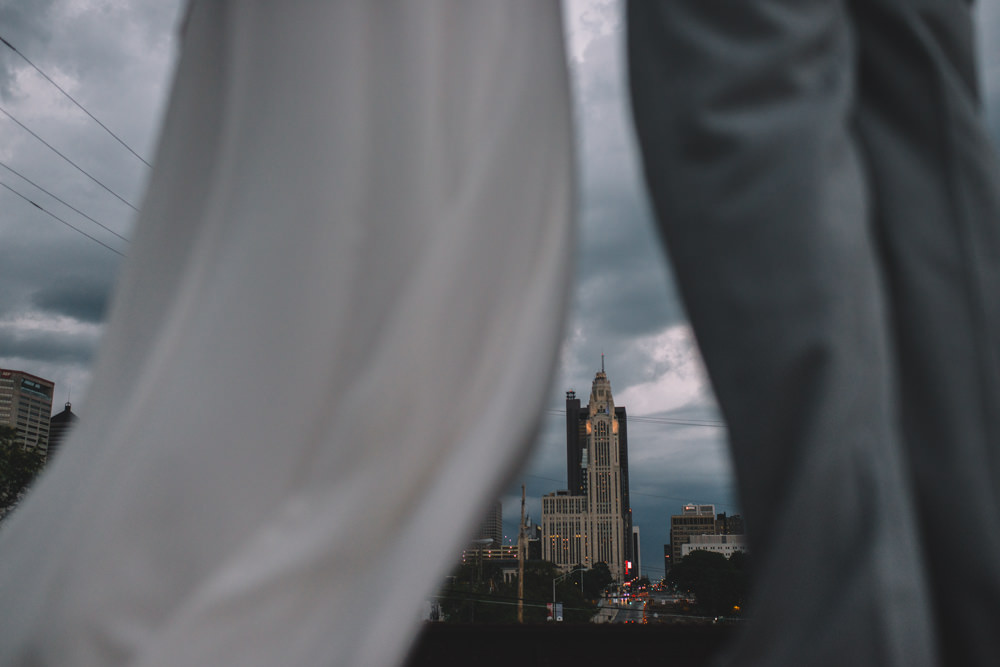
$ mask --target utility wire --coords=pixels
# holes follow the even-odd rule
[[[683,503],[692,502],[690,498],[684,498],[651,494],[629,490],[629,496],[639,496],[659,499],[679,501]],[[525,473],[520,476],[541,480],[554,482],[565,485],[566,479],[558,479]],[[713,503],[697,503],[700,504],[712,504],[718,507],[726,507],[732,509],[736,507],[732,505]]]
[[[726,424],[723,422],[704,420],[695,420],[661,417],[633,416],[629,415],[626,419],[631,422],[663,424],[697,426],[720,428],[726,428]]]
[[[26,131],[82,173],[133,210],[138,211],[136,207],[122,197],[55,148],[18,120],[2,107],[0,107],[1,112]]]
[[[116,232],[75,207],[28,178],[2,161],[0,161],[0,165],[20,178],[64,205],[77,213],[125,242],[129,242],[129,239]]]
[[[483,603],[518,605],[518,597],[492,593],[442,588],[434,597],[438,599],[445,599]],[[547,600],[541,600],[524,598],[524,607],[546,608],[551,603]],[[587,611],[594,611],[598,609],[596,605],[592,608],[564,605],[564,610]],[[633,607],[614,605],[609,604],[600,608],[610,610],[619,610],[636,609]]]
[[[453,590],[442,589],[432,597],[441,600],[452,600],[460,602],[471,602],[479,604],[512,605],[518,605],[517,598],[513,596],[498,595],[484,592]],[[563,611],[573,611],[596,612],[603,610],[614,611],[626,611],[641,612],[641,608],[626,605],[612,604],[590,607],[580,607],[564,604]],[[716,617],[694,615],[661,613],[657,612],[659,617],[675,617],[687,619],[712,620]],[[550,602],[546,601],[524,599],[524,607],[547,608]]]
[[[124,254],[94,237],[44,208],[35,202],[15,190],[4,183],[0,181],[0,185],[38,209],[91,240],[111,251],[125,258]]]
[[[0,35],[0,41],[18,55],[78,107],[132,154],[148,167],[151,167],[150,163],[141,156],[116,134],[89,111],[79,102],[15,47]]]
[[[627,415],[627,422],[634,422],[659,424],[696,426],[718,428],[726,428],[726,424],[720,421],[706,420],[680,419],[663,417],[637,416]],[[566,415],[565,410],[561,410],[553,408],[550,408],[545,411],[553,415]]]

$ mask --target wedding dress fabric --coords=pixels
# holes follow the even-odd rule
[[[572,249],[572,144],[567,78],[558,5],[552,2],[302,2],[193,2],[186,17],[181,55],[156,163],[78,427],[30,496],[0,530],[0,663],[52,665],[375,665],[399,662],[417,627],[419,610],[454,565],[466,538],[527,451],[545,401],[565,319]]]

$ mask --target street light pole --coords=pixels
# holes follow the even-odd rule
[[[522,482],[521,516],[520,519],[518,541],[518,558],[519,566],[518,589],[518,605],[517,618],[519,624],[523,624],[524,580],[525,566],[525,549],[524,540],[525,534],[524,530],[525,516],[525,486]]]
[[[476,545],[477,561],[477,583],[482,584],[482,561],[483,557],[482,550],[487,544],[492,545],[494,539],[490,538],[482,538],[480,539],[473,540],[472,544]]]
[[[556,601],[555,588],[555,584],[576,572],[585,572],[586,568],[581,567],[570,571],[552,580],[553,600],[553,605]],[[581,574],[581,594],[583,587],[583,574]]]

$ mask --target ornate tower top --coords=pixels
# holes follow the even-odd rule
[[[602,413],[614,415],[614,405],[611,386],[604,369],[604,362],[602,353],[602,369],[596,373],[592,386],[590,398],[590,415]]]

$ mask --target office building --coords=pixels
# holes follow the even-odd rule
[[[586,496],[572,495],[568,491],[562,490],[542,496],[542,558],[553,563],[566,571],[577,565],[592,567],[594,563],[589,546],[587,500]]]
[[[741,515],[728,516],[724,513],[716,514],[714,505],[685,504],[682,509],[682,514],[671,516],[670,539],[670,552],[668,561],[677,562],[692,550],[685,546],[692,543],[704,545],[719,543],[723,546],[718,549],[708,549],[729,555],[733,550],[733,545],[739,544],[741,552],[747,550],[742,537],[744,533],[744,521]],[[719,536],[739,537],[739,540],[722,541],[702,538],[709,537],[715,538]]]
[[[43,378],[21,371],[5,369],[0,369],[0,425],[6,425],[14,428],[17,432],[16,439],[26,449],[36,449],[44,454],[48,447],[54,383]]]
[[[677,563],[682,557],[683,545],[687,544],[693,535],[716,535],[716,517],[714,505],[685,504],[682,508],[682,514],[671,516],[670,531],[671,557],[672,562]]]
[[[632,526],[632,540],[631,549],[632,561],[627,564],[626,579],[636,579],[642,577],[640,538],[640,531],[638,526]]]

